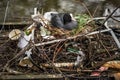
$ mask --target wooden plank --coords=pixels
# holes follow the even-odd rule
[[[60,74],[40,74],[36,75],[32,74],[28,74],[24,75],[2,75],[1,74],[0,79],[12,79],[10,80],[19,79],[48,79],[52,78],[57,79],[63,78],[64,77]]]
[[[29,22],[7,22],[3,24],[4,23],[0,23],[0,26],[5,25],[3,26],[7,26],[18,25],[27,25],[32,23],[32,21],[27,21]]]
[[[4,23],[0,23],[0,28],[1,30],[4,26],[4,30],[17,29],[21,29],[32,24],[34,22],[30,21],[28,22],[7,22],[3,24]]]

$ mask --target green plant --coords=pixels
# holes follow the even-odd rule
[[[89,18],[90,20],[90,18],[88,15],[84,14],[79,14],[75,16],[76,19],[78,23],[78,27],[76,29],[72,30],[73,35],[79,34],[85,27],[86,24]]]

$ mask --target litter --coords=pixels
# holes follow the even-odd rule
[[[34,23],[29,27],[28,26],[27,31],[22,34],[20,38],[18,43],[18,47],[22,49],[28,44],[30,40],[34,43],[34,33],[35,27]]]
[[[19,39],[21,35],[21,31],[19,29],[15,29],[13,30],[9,33],[9,37],[11,40],[15,40]]]

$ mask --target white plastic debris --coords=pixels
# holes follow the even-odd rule
[[[85,53],[84,55],[83,51],[79,50],[81,51],[77,51],[79,52],[77,53],[83,57],[85,57]]]
[[[34,29],[35,24],[33,23],[29,28],[28,26],[27,30],[31,29],[31,33],[28,35],[26,35],[25,31],[22,36],[20,38],[18,43],[18,47],[22,49],[23,48],[28,44],[30,40],[34,43],[34,35],[35,27]]]
[[[75,66],[79,65],[82,61],[83,60],[78,54],[77,59],[75,62]]]
[[[24,53],[28,56],[26,57],[30,57],[31,53],[32,54],[31,50],[33,49],[30,49]]]
[[[9,38],[12,40],[16,40],[20,38],[21,34],[21,31],[18,29],[13,29],[9,34]]]
[[[81,64],[85,57],[85,55],[81,50],[79,51],[78,52],[77,60],[75,62],[75,66],[77,66]]]

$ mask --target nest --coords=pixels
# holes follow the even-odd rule
[[[53,30],[49,28],[49,30],[54,32],[52,35],[56,37],[56,39],[53,39],[49,40],[45,39],[40,36],[40,32],[37,28],[35,31],[35,36],[34,43],[31,41],[29,41],[29,44],[24,48],[22,50],[17,47],[18,40],[14,41],[10,40],[7,38],[2,38],[0,39],[2,43],[0,43],[1,44],[0,48],[0,65],[1,69],[0,71],[4,73],[2,74],[32,74],[30,73],[35,74],[60,74],[63,76],[79,77],[80,76],[90,76],[91,72],[93,72],[100,68],[103,64],[107,62],[118,58],[119,56],[119,54],[115,54],[118,52],[118,48],[113,38],[110,34],[106,33],[102,33],[100,32],[96,34],[91,35],[87,35],[91,32],[98,30],[98,27],[95,25],[94,24],[95,28],[93,28],[93,25],[87,24],[86,26],[82,31],[75,35],[71,35],[71,33],[72,32],[58,29],[53,29]],[[26,56],[25,52],[30,50],[30,48],[32,53],[30,58],[25,58]],[[102,75],[108,75],[108,72],[104,72],[106,73]],[[81,55],[80,53],[81,52],[85,55]],[[86,32],[86,30],[90,30]],[[22,59],[22,63],[21,61]]]

